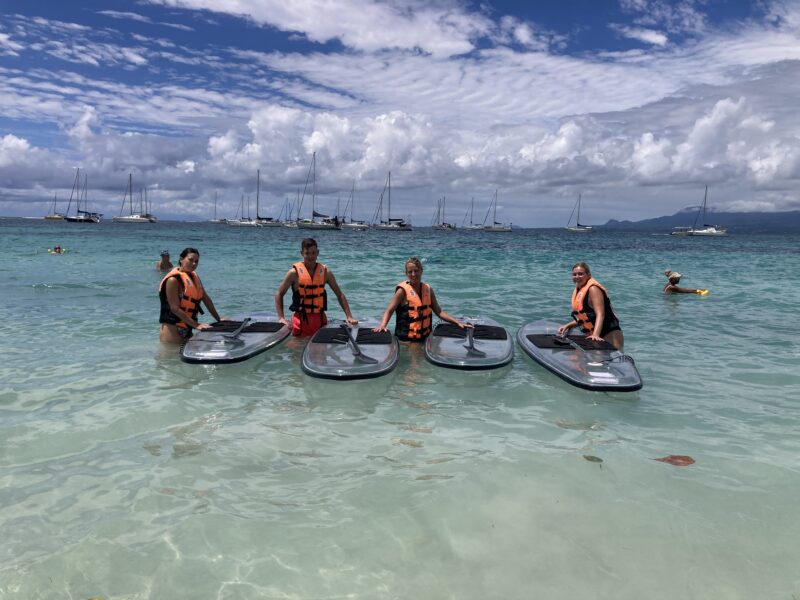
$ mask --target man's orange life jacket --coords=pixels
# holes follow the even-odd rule
[[[324,264],[317,262],[312,276],[308,271],[303,261],[292,264],[298,276],[297,287],[293,291],[292,303],[290,310],[301,313],[321,313],[327,310],[327,294],[325,287],[327,268]]]

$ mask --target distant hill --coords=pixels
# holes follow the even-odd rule
[[[709,211],[706,220],[709,224],[722,225],[731,233],[800,233],[800,211],[778,212],[769,213],[759,212],[715,212]],[[665,216],[637,221],[627,221],[609,220],[605,225],[599,226],[604,230],[645,231],[652,232],[670,232],[675,226],[689,226],[693,224],[697,209],[686,209],[670,216]]]

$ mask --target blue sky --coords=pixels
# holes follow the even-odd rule
[[[91,207],[109,217],[119,212],[129,171],[137,189],[145,185],[159,218],[206,219],[217,195],[219,215],[232,217],[242,195],[255,197],[256,170],[261,169],[261,215],[274,214],[304,182],[312,151],[317,153],[318,208],[328,213],[356,187],[356,218],[371,218],[388,171],[392,171],[393,216],[409,216],[416,225],[430,224],[438,198],[447,197],[448,220],[460,222],[472,199],[480,216],[498,189],[500,220],[526,226],[563,226],[579,193],[583,196],[583,223],[666,215],[700,202],[707,184],[710,204],[718,210],[800,210],[800,1],[564,0],[560,2],[359,1],[339,0],[136,0],[67,2],[4,0],[0,7],[0,215],[45,215],[54,195],[67,199],[77,166],[88,174]]]

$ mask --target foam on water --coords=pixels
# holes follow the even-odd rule
[[[799,597],[796,499],[800,476],[798,343],[791,322],[799,236],[732,236],[717,240],[600,232],[578,237],[559,232],[516,231],[512,234],[321,232],[321,260],[332,268],[357,317],[381,316],[410,254],[420,256],[440,303],[449,313],[489,315],[513,331],[535,318],[568,319],[571,265],[583,259],[609,290],[646,386],[633,394],[591,393],[569,386],[518,352],[511,366],[491,372],[457,372],[427,364],[419,347],[403,347],[400,364],[390,376],[368,381],[334,382],[311,379],[299,370],[302,343],[295,339],[241,364],[213,366],[187,365],[157,342],[156,259],[161,248],[200,247],[202,279],[222,314],[271,309],[273,292],[298,253],[303,232],[185,224],[84,226],[60,222],[0,221],[0,283],[6,308],[0,330],[5,345],[0,373],[0,598],[531,598],[786,598]],[[683,271],[685,286],[710,288],[709,296],[662,296],[663,272],[668,267]],[[673,454],[693,456],[696,464],[679,468],[653,459]],[[52,256],[45,251],[57,243],[71,252]],[[331,294],[332,316],[342,316]]]

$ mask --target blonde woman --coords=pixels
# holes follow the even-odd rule
[[[432,330],[432,313],[436,314],[441,320],[449,322],[463,328],[472,325],[464,324],[441,309],[431,286],[422,282],[423,268],[420,259],[413,257],[407,260],[405,264],[405,271],[407,279],[397,284],[394,294],[381,320],[380,324],[374,331],[388,331],[387,326],[392,314],[396,312],[395,334],[402,341],[422,342],[429,336]]]

